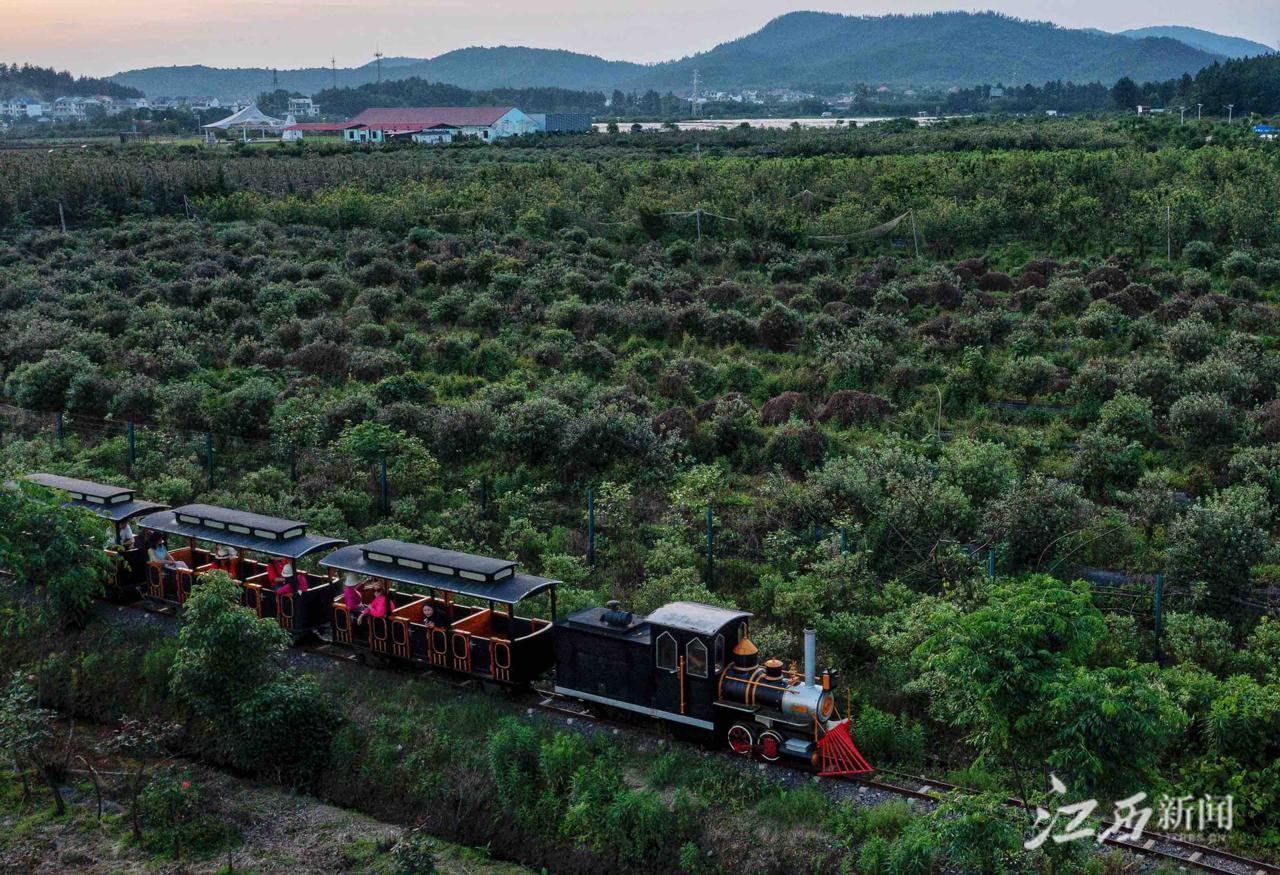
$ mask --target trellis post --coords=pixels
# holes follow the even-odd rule
[[[714,586],[714,543],[713,510],[710,504],[706,509],[705,537],[706,543],[707,578],[708,587]]]
[[[595,518],[594,495],[593,488],[589,486],[587,490],[587,560],[589,565],[594,566],[595,562]]]
[[[205,431],[205,460],[209,469],[206,474],[209,475],[209,490],[214,486],[214,432]]]
[[[389,514],[390,508],[388,489],[387,459],[384,454],[380,459],[379,479],[380,499],[380,506],[381,512],[385,515]]]
[[[127,422],[127,474],[132,477],[134,468],[136,461],[136,429],[134,420],[131,417]]]

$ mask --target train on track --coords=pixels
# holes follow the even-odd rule
[[[224,570],[240,587],[242,604],[262,618],[272,618],[297,641],[317,638],[352,650],[367,661],[424,667],[517,689],[553,677],[555,695],[612,713],[639,716],[668,726],[677,734],[767,761],[786,759],[811,763],[824,775],[857,775],[872,771],[852,741],[848,719],[838,717],[834,694],[837,672],[817,669],[815,633],[806,630],[803,671],[760,656],[749,636],[750,613],[704,604],[676,601],[642,617],[613,602],[556,618],[556,580],[525,574],[511,561],[387,539],[358,544],[313,534],[306,523],[198,503],[174,508],[137,499],[132,489],[49,474],[30,474],[26,480],[62,494],[64,504],[93,512],[114,528],[107,550],[116,557],[116,573],[106,592],[114,600],[181,607],[207,571]],[[545,617],[530,608],[545,597]]]

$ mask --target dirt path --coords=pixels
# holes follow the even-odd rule
[[[69,811],[62,817],[53,816],[49,795],[36,787],[30,806],[21,805],[18,782],[4,775],[0,820],[0,871],[38,875],[73,872],[91,875],[158,873],[395,873],[396,857],[392,849],[409,831],[305,796],[245,781],[203,766],[183,764],[184,776],[200,788],[202,822],[221,826],[231,838],[228,849],[193,851],[174,861],[165,835],[149,827],[141,847],[130,839],[126,812],[120,802],[107,796],[102,823],[97,822],[95,796],[88,778],[76,775],[65,791]],[[529,870],[509,864],[486,860],[480,852],[427,838],[439,872],[460,875],[521,875]]]

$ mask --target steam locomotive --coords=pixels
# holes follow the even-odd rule
[[[848,721],[836,717],[836,671],[817,671],[815,634],[805,631],[803,675],[774,658],[762,661],[748,634],[750,613],[692,602],[673,602],[641,617],[612,602],[556,619],[556,580],[520,573],[515,562],[387,539],[355,545],[309,532],[307,523],[200,504],[173,508],[137,500],[131,489],[47,474],[32,474],[27,480],[64,494],[65,504],[93,512],[115,527],[109,552],[118,557],[116,577],[107,590],[116,598],[182,606],[206,571],[225,570],[241,587],[242,603],[260,617],[273,619],[297,640],[318,637],[371,659],[434,668],[510,687],[527,687],[550,674],[554,679],[554,693],[587,706],[652,719],[680,734],[770,762],[785,758],[817,764],[823,774],[857,774],[871,771],[850,738]],[[178,539],[183,546],[166,547],[162,559],[126,536],[136,523],[147,543]],[[527,616],[533,598],[546,595],[547,617]],[[282,584],[277,570],[285,564],[300,571]],[[382,596],[386,610],[370,611],[376,592]],[[310,574],[301,571],[301,562],[319,556]]]

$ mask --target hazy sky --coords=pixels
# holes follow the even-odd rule
[[[332,55],[340,66],[356,66],[370,60],[377,47],[390,56],[428,57],[463,46],[510,44],[567,49],[634,61],[666,60],[700,51],[755,30],[776,15],[805,8],[859,15],[960,9],[956,0],[847,0],[841,3],[812,0],[431,0],[0,0],[0,58],[101,75],[143,66],[202,63],[219,66],[327,66]],[[1156,24],[1183,24],[1246,37],[1274,46],[1280,39],[1280,3],[1275,0],[1219,0],[1213,3],[1165,0],[994,0],[979,7],[1068,26],[1116,30]]]

